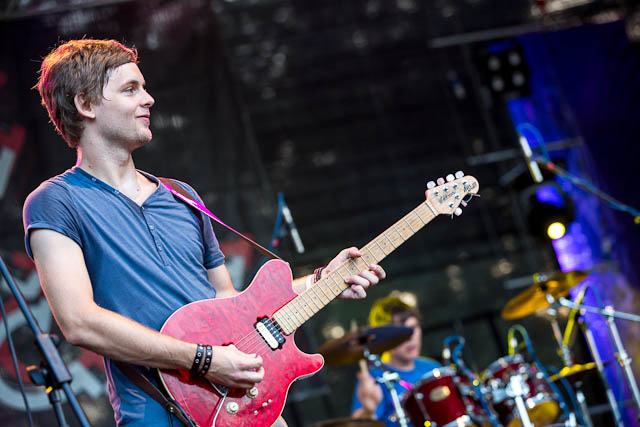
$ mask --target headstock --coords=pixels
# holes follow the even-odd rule
[[[466,206],[468,202],[463,199],[469,195],[469,199],[478,192],[479,185],[476,179],[472,176],[465,176],[462,171],[447,175],[446,179],[440,178],[435,182],[431,181],[427,183],[427,189],[425,193],[427,201],[436,212],[438,214],[446,214],[458,216],[463,212],[459,205]]]

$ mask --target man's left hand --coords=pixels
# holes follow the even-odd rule
[[[385,278],[386,274],[383,268],[376,264],[371,264],[368,269],[359,273],[359,274],[347,277],[344,281],[351,286],[341,293],[339,298],[348,299],[362,299],[366,297],[366,291],[371,287],[375,285]],[[338,267],[347,260],[362,257],[361,251],[354,247],[343,250],[330,262],[322,272],[321,276],[324,277],[329,273]]]

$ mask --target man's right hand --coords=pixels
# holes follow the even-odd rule
[[[241,352],[233,345],[227,346],[214,346],[211,363],[210,367],[205,377],[209,381],[234,388],[251,388],[257,383],[261,382],[265,374],[262,358],[256,354],[249,354]]]
[[[357,375],[359,382],[357,390],[357,396],[362,406],[362,415],[367,415],[364,417],[369,418],[373,417],[378,406],[382,399],[382,390],[380,386],[368,372],[364,371],[360,371]]]

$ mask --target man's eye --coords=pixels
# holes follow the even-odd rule
[[[125,90],[125,92],[133,92],[134,90],[134,88],[132,87],[127,87]]]

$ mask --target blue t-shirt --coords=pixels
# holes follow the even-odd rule
[[[72,239],[81,247],[92,285],[95,302],[101,307],[121,314],[158,331],[174,311],[191,302],[215,297],[215,290],[208,280],[207,270],[221,265],[225,262],[208,217],[201,215],[202,226],[189,206],[177,199],[161,184],[140,206],[117,190],[77,166],[44,182],[26,198],[23,214],[26,251],[33,258],[29,241],[29,230],[41,228],[54,230]],[[154,400],[127,379],[109,360],[105,359],[109,395],[118,425],[170,425],[168,413]],[[179,184],[195,198],[199,198],[195,191],[183,182]],[[151,180],[160,183],[156,177],[140,171]],[[150,376],[146,368],[140,368]]]
[[[423,376],[434,369],[439,368],[440,364],[433,359],[421,358],[416,358],[414,369],[407,371],[397,370],[385,364],[387,370],[398,373],[401,379],[412,385],[419,381]],[[395,421],[395,410],[392,399],[391,394],[384,385],[381,385],[383,394],[382,399],[376,410],[375,414],[377,419],[384,422],[388,426],[396,426],[400,425]],[[408,389],[399,382],[396,382],[394,387],[401,402]],[[362,407],[362,405],[357,396],[358,381],[353,394],[352,412]],[[369,371],[374,379],[381,378],[383,373],[382,369],[374,367]]]

